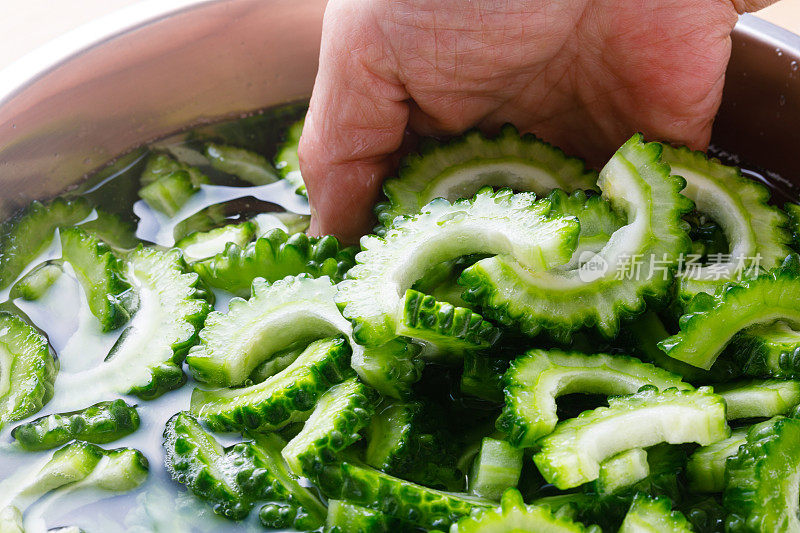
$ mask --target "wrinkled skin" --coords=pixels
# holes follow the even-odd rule
[[[730,35],[739,13],[767,6],[770,0],[474,0],[330,0],[325,14],[320,66],[300,147],[301,167],[312,202],[312,231],[318,234],[332,233],[352,242],[371,227],[373,206],[408,128],[421,135],[452,135],[474,126],[490,132],[508,121],[600,166],[629,135],[642,130],[652,140],[665,140],[703,149],[708,145],[713,118],[721,99],[725,70],[730,54]]]

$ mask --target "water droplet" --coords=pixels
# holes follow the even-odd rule
[[[780,106],[784,106],[786,103],[786,99],[785,95],[781,94],[779,98],[779,104]]]
[[[790,64],[790,66],[791,70],[797,72],[800,67],[798,64],[798,62],[793,60]]]

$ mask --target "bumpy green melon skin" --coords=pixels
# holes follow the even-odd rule
[[[66,375],[60,383],[71,393],[65,398],[72,409],[91,402],[78,403],[79,399],[88,395],[94,402],[111,392],[133,394],[145,400],[151,400],[183,385],[187,379],[181,367],[187,352],[197,341],[197,334],[212,307],[213,294],[204,287],[196,273],[189,273],[180,250],[159,251],[153,248],[139,247],[127,256],[127,275],[139,293],[141,313],[137,312],[101,364],[84,372]]]
[[[686,302],[699,292],[714,293],[717,288],[729,281],[736,281],[742,272],[754,267],[770,269],[778,266],[791,251],[789,247],[790,236],[786,228],[788,218],[781,210],[768,204],[770,193],[765,186],[743,176],[739,168],[724,165],[714,158],[708,158],[704,153],[686,148],[663,145],[662,159],[670,165],[672,173],[683,177],[688,182],[683,194],[695,202],[697,210],[710,216],[719,223],[728,241],[730,256],[712,267],[689,268],[679,278],[679,296]]]
[[[458,201],[452,204],[443,199],[433,200],[417,215],[396,220],[384,237],[368,236],[361,239],[362,250],[356,257],[357,264],[347,273],[347,277],[338,287],[337,302],[344,316],[353,323],[353,335],[357,342],[366,346],[378,346],[395,337],[397,306],[407,290],[433,266],[466,255],[479,253],[508,255],[528,267],[545,269],[566,262],[575,248],[579,224],[575,218],[552,215],[550,203],[529,193],[514,194],[508,189],[495,192],[485,187],[471,199]]]
[[[669,175],[669,167],[660,161],[661,145],[654,143],[644,144],[641,135],[635,135],[620,148],[601,172],[598,184],[603,192],[603,196],[615,209],[627,213],[627,224],[615,232],[606,245],[579,268],[565,271],[532,269],[508,256],[499,255],[478,262],[463,272],[458,282],[468,288],[463,296],[466,301],[479,306],[487,319],[500,324],[519,327],[527,335],[536,335],[543,329],[560,338],[568,338],[571,333],[583,327],[593,327],[607,337],[615,337],[619,329],[619,319],[642,312],[646,298],[663,299],[670,288],[680,256],[688,251],[691,244],[681,217],[692,209],[692,202],[680,194],[685,184],[683,178]]]
[[[67,413],[52,414],[15,427],[11,436],[26,450],[37,451],[55,448],[75,439],[98,444],[112,442],[130,434],[138,429],[140,422],[139,416],[135,406],[128,405],[124,400],[119,399],[109,402],[102,402],[81,410]]]
[[[458,354],[468,350],[478,350],[488,348],[497,342],[500,337],[500,330],[486,321],[478,314],[469,309],[438,301],[433,297],[409,288],[405,294],[399,314],[396,334],[424,341],[433,346],[435,350],[451,354]]]
[[[281,452],[290,469],[297,475],[314,479],[325,465],[335,461],[339,453],[361,438],[359,431],[367,427],[374,412],[376,395],[374,391],[359,381],[355,376],[334,386],[321,396],[310,418],[306,421],[302,430],[290,441]]]
[[[784,322],[779,321],[774,323],[752,326],[736,334],[723,353],[723,358],[733,360],[745,375],[765,378],[800,379],[800,332]]]
[[[34,201],[16,215],[2,224],[0,231],[0,288],[4,288],[11,284],[23,271],[25,267],[48,247],[52,241],[56,229],[71,226],[80,222],[90,216],[92,208],[89,202],[82,198],[71,199],[57,198],[46,204]]]
[[[652,311],[648,311],[635,319],[626,323],[621,334],[622,339],[630,341],[629,348],[634,355],[642,359],[668,371],[681,376],[687,381],[693,384],[714,383],[726,382],[741,375],[742,371],[740,367],[727,358],[720,358],[717,363],[711,369],[707,371],[669,357],[657,344],[661,341],[671,336],[659,315]]]
[[[0,312],[0,429],[7,423],[20,420],[38,412],[53,397],[55,380],[58,369],[58,362],[45,336],[17,316],[7,312]]]
[[[449,201],[472,197],[481,187],[507,187],[517,191],[529,191],[541,196],[556,188],[572,191],[576,189],[591,189],[596,187],[597,173],[587,168],[582,160],[566,156],[561,150],[529,134],[522,135],[508,123],[495,138],[488,138],[476,130],[444,143],[427,139],[419,153],[409,155],[401,162],[398,176],[385,180],[383,189],[389,201],[376,206],[377,217],[383,226],[389,227],[397,216],[415,214],[434,198],[444,198]]]
[[[570,261],[557,268],[566,271],[579,267],[582,254],[599,253],[607,243],[613,233],[625,225],[625,218],[615,211],[611,203],[599,195],[595,194],[588,194],[583,190],[577,190],[569,194],[560,189],[555,189],[546,197],[552,204],[552,210],[565,216],[574,216],[580,221],[580,230],[577,247]]]
[[[647,458],[649,474],[643,479],[626,488],[621,488],[611,494],[605,493],[599,485],[599,480],[585,485],[578,491],[535,499],[532,503],[539,505],[545,505],[560,512],[571,509],[575,519],[585,523],[595,523],[601,526],[604,531],[617,531],[637,494],[641,493],[653,497],[666,497],[675,503],[682,502],[687,494],[683,475],[687,459],[686,451],[681,447],[664,443],[647,449]]]
[[[473,509],[491,507],[495,503],[466,494],[444,492],[419,485],[361,465],[347,461],[337,464],[326,466],[314,482],[328,498],[348,501],[349,503],[375,510],[425,529],[444,529],[470,513]]]
[[[459,470],[458,457],[461,452],[459,444],[453,441],[453,435],[441,428],[435,416],[431,416],[430,406],[419,401],[401,401],[386,400],[379,405],[366,432],[367,438],[367,446],[365,456],[366,463],[384,472],[425,486],[454,491],[463,490],[465,483],[465,473]]]
[[[512,488],[505,491],[499,507],[492,509],[483,509],[473,512],[470,516],[461,519],[450,527],[449,533],[503,533],[513,531],[537,531],[557,533],[598,533],[602,531],[598,525],[587,526],[572,520],[561,512],[554,512],[545,505],[526,505],[523,500],[518,490]]]
[[[174,480],[187,486],[192,493],[210,503],[215,513],[233,520],[241,520],[248,515],[257,501],[272,501],[276,502],[263,513],[273,527],[307,529],[314,529],[322,524],[322,515],[313,505],[313,501],[306,507],[305,495],[294,493],[296,481],[287,477],[281,465],[276,464],[273,451],[253,442],[242,442],[225,449],[189,413],[181,412],[172,417],[167,423],[164,433],[164,442],[167,469]],[[280,505],[285,512],[279,514],[274,505]],[[316,501],[316,507],[322,506]]]
[[[175,247],[181,249],[187,262],[191,263],[209,258],[223,252],[230,241],[240,247],[244,246],[254,238],[259,230],[256,223],[252,221],[247,221],[236,224],[231,224],[205,231],[196,231],[180,239],[175,243]]]
[[[781,320],[793,326],[800,326],[800,256],[793,254],[786,258],[781,267],[753,278],[736,283],[730,283],[720,287],[713,296],[701,292],[691,300],[679,322],[681,332],[660,342],[659,346],[671,357],[700,368],[709,369],[737,333],[749,327]],[[753,360],[749,365],[764,368],[765,363]],[[760,368],[752,372],[761,372]]]
[[[354,505],[341,500],[329,500],[325,531],[331,533],[398,533],[412,531],[410,527],[387,515],[364,507]]]
[[[111,251],[110,247],[96,237],[78,228],[67,228],[60,231],[60,235],[63,259],[70,263],[85,292],[90,310],[98,318],[102,330],[107,332],[117,329],[129,321],[138,308],[138,295],[124,274],[124,263]]]
[[[734,429],[729,437],[718,442],[697,449],[688,459],[686,471],[690,489],[695,492],[702,493],[713,493],[722,492],[725,486],[724,478],[727,459],[737,453],[740,446],[746,442],[748,427]]]
[[[633,394],[646,385],[652,385],[662,390],[675,387],[686,390],[692,389],[691,385],[684,383],[679,376],[631,357],[605,354],[588,355],[576,352],[549,351],[534,349],[513,361],[504,377],[505,391],[505,406],[497,422],[497,428],[507,434],[507,440],[518,447],[534,447],[537,440],[553,431],[558,423],[556,412],[556,398],[562,394],[579,393],[599,393],[607,395]]]
[[[316,491],[300,483],[299,479],[291,473],[281,454],[286,445],[285,441],[275,433],[259,433],[250,435],[253,439],[253,448],[265,469],[269,471],[273,479],[269,491],[269,497],[264,499],[273,500],[272,503],[265,504],[259,511],[259,520],[264,527],[271,529],[294,529],[302,531],[316,530],[323,525],[326,514],[326,508],[320,501]]]
[[[746,443],[741,446],[736,454],[727,460],[723,503],[731,513],[727,520],[726,530],[732,533],[747,532],[800,531],[797,496],[800,483],[800,463],[797,452],[800,441],[800,420],[794,418],[777,417],[753,426],[748,432]]]
[[[504,399],[504,388],[503,377],[509,367],[510,363],[508,359],[496,357],[487,354],[467,352],[464,356],[464,365],[460,385],[460,389],[463,393],[497,403],[502,403]]]
[[[634,395],[609,398],[609,407],[601,407],[560,423],[556,427],[555,431],[538,441],[539,450],[534,456],[534,461],[545,479],[562,490],[575,487],[598,478],[601,461],[630,448],[644,448],[664,442],[675,444],[690,442],[706,445],[728,437],[730,432],[725,416],[725,402],[708,387],[691,390],[668,389],[660,392],[648,385]]]
[[[645,495],[638,495],[635,499],[623,522],[620,533],[690,533],[694,531],[691,525],[681,512],[672,510],[670,500],[666,498],[652,498]]]
[[[420,356],[421,350],[420,346],[398,337],[380,346],[368,348],[362,348],[356,344],[351,361],[351,365],[362,380],[380,392],[384,396],[397,399],[403,399],[409,397],[412,393],[412,386],[420,380],[425,363]]]
[[[272,283],[257,279],[252,285],[252,296],[247,300],[236,298],[230,301],[228,313],[210,312],[199,335],[200,343],[191,350],[186,359],[192,374],[198,381],[221,387],[241,385],[259,365],[274,358],[276,354],[298,342],[307,341],[342,333],[349,334],[351,327],[349,322],[342,317],[334,303],[336,288],[328,277],[312,278],[306,275],[290,276]]]
[[[329,236],[317,238],[300,233],[289,235],[281,229],[275,228],[251,243],[242,246],[228,243],[224,251],[210,258],[195,262],[192,267],[210,286],[222,289],[240,296],[248,296],[253,279],[260,277],[269,282],[275,282],[291,275],[307,274],[313,277],[328,276],[337,283],[354,264],[355,249],[341,247],[335,237]]]
[[[351,351],[346,340],[339,337],[314,342],[286,369],[258,384],[243,388],[210,390],[194,389],[191,401],[191,412],[206,423],[215,431],[239,431],[249,429],[260,431],[278,430],[293,422],[307,419],[319,398],[332,386],[354,375],[350,362]]]
[[[209,181],[207,177],[198,168],[177,160],[167,153],[159,152],[152,152],[148,157],[145,166],[140,177],[140,185],[146,186],[156,182],[176,172],[183,171],[189,174],[192,183],[198,185]]]

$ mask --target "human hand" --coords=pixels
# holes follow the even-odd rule
[[[301,168],[312,203],[312,233],[332,233],[351,243],[371,227],[373,206],[407,128],[424,135],[456,134],[474,125],[489,131],[509,122],[595,164],[601,164],[632,132],[641,131],[654,140],[666,140],[705,150],[709,140],[713,118],[721,101],[725,71],[730,53],[730,35],[739,13],[756,10],[773,2],[766,0],[571,0],[559,3],[546,0],[474,0],[467,2],[432,0],[331,0],[326,9],[319,69],[300,145]]]

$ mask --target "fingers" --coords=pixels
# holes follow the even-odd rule
[[[392,155],[401,145],[408,118],[407,94],[396,78],[394,60],[377,23],[371,2],[356,0],[333,0],[328,4],[323,29],[320,65],[299,149],[301,170],[306,182],[312,208],[312,232],[316,234],[333,234],[348,242],[352,242],[372,227],[372,207],[379,193],[382,181],[389,169]]]
[[[777,0],[732,0],[734,7],[739,14],[754,12],[769,6],[777,2]]]

